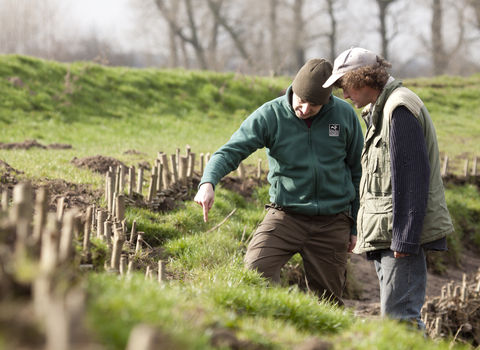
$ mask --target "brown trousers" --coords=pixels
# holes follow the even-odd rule
[[[347,251],[353,219],[345,213],[325,216],[309,216],[285,211],[273,208],[269,208],[265,218],[257,229],[248,247],[244,260],[246,266],[251,269],[255,269],[265,277],[269,278],[275,283],[279,282],[281,269],[290,259],[294,254],[298,253],[302,256],[308,287],[311,291],[343,306],[342,295],[346,280]]]

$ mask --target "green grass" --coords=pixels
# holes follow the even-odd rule
[[[161,286],[144,278],[141,271],[128,279],[99,273],[87,275],[88,319],[92,334],[109,349],[124,349],[131,329],[142,322],[157,327],[163,339],[175,349],[211,349],[210,338],[217,328],[233,331],[238,339],[268,349],[291,349],[312,336],[331,342],[334,349],[447,349],[449,344],[423,340],[422,336],[393,321],[380,322],[356,319],[349,312],[324,303],[319,304],[311,296],[287,285],[272,287],[256,273],[245,269],[243,263],[246,241],[264,216],[263,206],[268,200],[268,186],[258,188],[250,200],[219,187],[208,223],[204,223],[201,208],[191,201],[182,203],[170,213],[153,213],[145,209],[128,207],[126,214],[128,226],[136,219],[138,231],[143,231],[148,244],[162,247],[168,273],[173,279]],[[172,153],[188,144],[195,153],[212,153],[222,145],[255,108],[277,96],[292,80],[286,77],[270,78],[248,77],[232,74],[178,70],[111,68],[88,62],[65,64],[16,55],[0,56],[0,142],[19,142],[32,138],[43,144],[58,143],[72,144],[73,148],[66,150],[0,150],[0,158],[24,173],[23,177],[36,179],[57,178],[104,188],[104,177],[75,167],[69,162],[74,158],[98,155],[114,157],[129,165],[144,161],[152,163],[158,151]],[[452,157],[466,153],[477,156],[479,145],[473,141],[480,129],[473,117],[479,112],[478,92],[480,75],[467,78],[446,78],[407,80],[404,84],[417,92],[427,105],[437,126],[441,151]],[[461,254],[464,242],[480,243],[477,225],[480,214],[478,189],[468,186],[447,188],[447,200],[457,230],[449,243],[456,259]],[[93,239],[95,247],[94,262],[101,272],[107,248],[105,244]],[[249,158],[251,165],[266,155],[261,149]],[[217,230],[206,232],[222,221],[235,208],[235,213]],[[16,86],[6,78],[19,77],[25,86]],[[123,154],[132,148],[144,154]]]

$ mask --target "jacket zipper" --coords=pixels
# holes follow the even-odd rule
[[[317,174],[317,171],[314,154],[313,149],[313,145],[311,131],[311,127],[312,127],[315,120],[314,120],[310,128],[308,128],[308,143],[310,150],[310,157],[312,162],[314,175],[313,181],[315,188],[315,200],[316,212],[317,216],[319,214],[318,195]]]

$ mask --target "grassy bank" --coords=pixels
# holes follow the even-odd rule
[[[450,344],[427,341],[420,335],[395,322],[382,323],[355,319],[350,312],[325,304],[317,304],[315,299],[293,287],[272,287],[256,274],[243,268],[245,242],[262,218],[262,206],[267,200],[267,187],[258,189],[250,200],[220,187],[208,223],[203,223],[201,209],[190,200],[166,215],[129,207],[126,214],[129,227],[135,219],[139,230],[146,232],[148,244],[161,246],[168,262],[167,270],[172,280],[161,288],[138,273],[130,279],[121,279],[101,273],[88,275],[89,306],[88,317],[91,331],[107,349],[124,349],[133,325],[144,323],[154,325],[174,349],[208,349],[215,334],[228,331],[246,348],[265,349],[291,349],[313,336],[328,342],[334,349],[447,349]],[[0,57],[0,142],[5,143],[34,139],[43,144],[60,143],[72,145],[72,149],[0,150],[0,158],[24,174],[17,177],[34,179],[57,178],[101,188],[105,185],[103,176],[77,168],[69,162],[73,159],[99,154],[116,158],[130,166],[142,161],[152,162],[159,150],[170,154],[189,143],[194,153],[212,153],[223,144],[253,110],[265,102],[278,96],[292,79],[285,77],[265,78],[197,71],[113,68],[86,62],[66,64],[13,55]],[[479,75],[469,78],[438,78],[426,80],[409,80],[404,83],[424,99],[436,123],[441,151],[452,157],[480,154],[475,138],[480,132],[480,126],[472,119],[480,110],[480,102],[472,97],[480,91]],[[480,213],[478,189],[465,186],[448,188],[447,197],[457,231],[450,243],[460,255],[465,242],[480,242],[476,225]],[[207,234],[208,230],[222,221],[234,208],[236,213],[220,228]],[[261,150],[250,157],[248,162],[255,165],[258,158],[266,158]],[[137,154],[124,154],[128,150],[136,150]]]

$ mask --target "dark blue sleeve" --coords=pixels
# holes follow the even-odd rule
[[[391,249],[398,252],[410,254],[418,253],[420,246],[420,237],[425,217],[429,191],[430,168],[427,148],[422,126],[412,113],[404,105],[395,109],[392,116],[390,135],[390,146],[393,200],[393,235]]]

